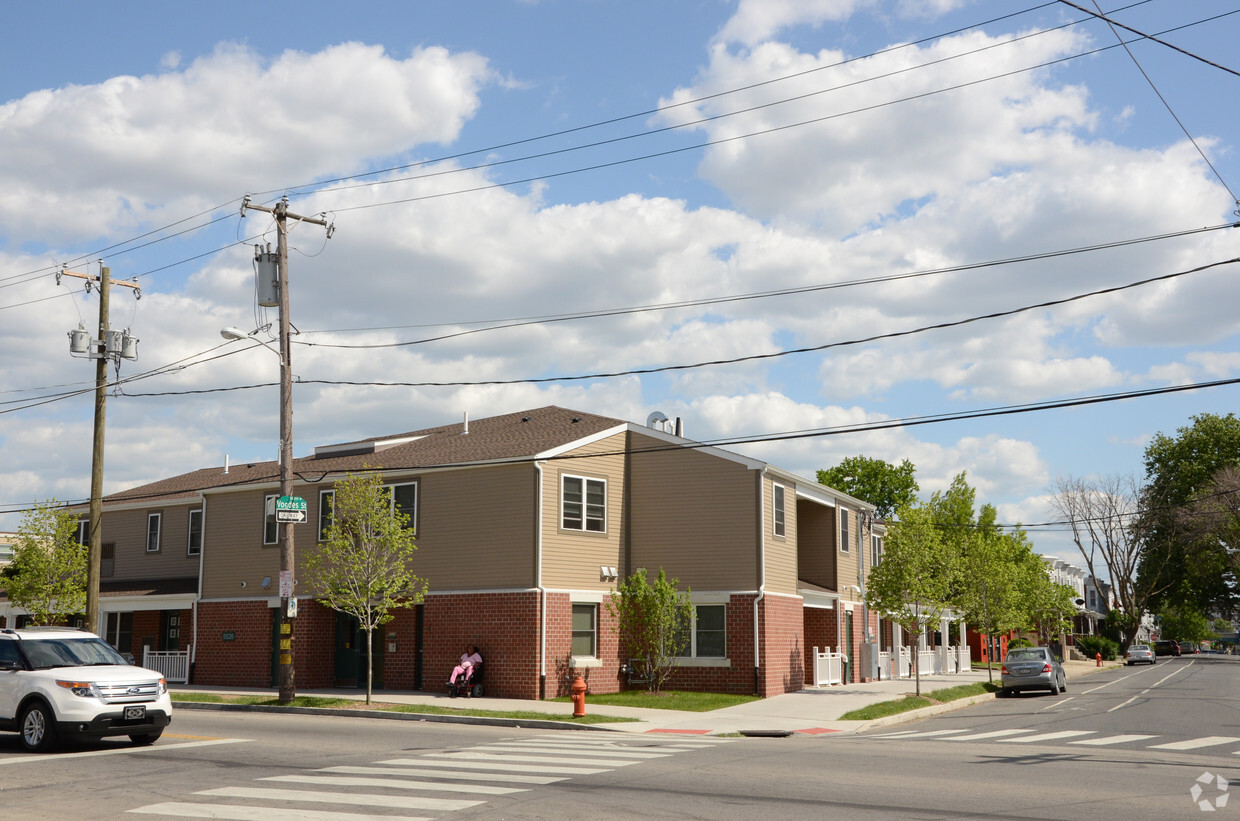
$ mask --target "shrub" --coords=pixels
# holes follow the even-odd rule
[[[1075,643],[1078,650],[1089,659],[1100,653],[1103,659],[1109,661],[1117,659],[1120,648],[1118,643],[1102,636],[1078,636]]]
[[[1023,637],[1019,637],[1009,641],[1008,646],[1009,650],[1014,649],[1025,648],[1034,646],[1032,642],[1028,639]]]

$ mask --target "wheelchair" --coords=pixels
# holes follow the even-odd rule
[[[470,671],[458,676],[456,683],[448,682],[448,693],[451,698],[462,696],[466,698],[479,698],[483,696],[485,689],[483,680],[486,666],[484,662],[473,665]]]

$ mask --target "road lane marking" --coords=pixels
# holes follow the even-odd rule
[[[335,776],[322,774],[288,775],[265,777],[257,780],[291,783],[321,784],[335,786],[369,786],[411,790],[415,789],[431,791],[456,792],[483,795],[504,795],[529,791],[528,788],[504,787],[479,784],[454,784],[450,782],[436,782],[395,778]],[[398,771],[386,771],[394,774]]]
[[[428,758],[387,761],[381,763],[394,764],[408,764],[424,767],[458,768],[470,770],[557,775],[581,775],[596,774],[608,772],[609,768],[586,767],[540,766],[513,764],[508,765],[483,761],[465,761],[458,759],[444,761]]]
[[[942,739],[949,741],[965,741],[984,740],[1003,737],[1025,733],[1035,732],[1030,729],[1004,729],[963,736],[954,736],[950,738]]]
[[[1211,736],[1151,746],[1149,749],[1182,750],[1195,749],[1210,746],[1216,746],[1228,743],[1240,742],[1240,737],[1230,737]]]
[[[1107,710],[1108,713],[1113,712],[1126,706],[1149,693],[1151,688],[1146,689],[1115,706]]]
[[[534,745],[514,744],[493,744],[471,747],[470,750],[493,752],[547,753],[552,754],[560,753],[577,757],[587,757],[595,755],[602,755],[619,758],[648,759],[670,757],[673,753],[665,752],[630,751],[613,749],[606,750],[588,747],[583,748],[569,743],[560,746]]]
[[[203,741],[147,746],[133,746],[102,750],[92,750],[70,753],[24,756],[0,759],[0,765],[27,763],[46,761],[57,761],[62,762],[77,758],[140,753],[159,753],[222,744],[250,742],[250,739],[229,738]]]
[[[1070,744],[1078,745],[1101,746],[1139,741],[1145,740],[1158,737],[1158,735],[1126,734],[1100,738],[1079,740],[1067,742]]]
[[[1039,712],[1043,712],[1060,707],[1072,700],[1073,697],[1068,697],[1063,699],[1059,699],[1038,711]]]
[[[1035,743],[1043,741],[1047,741],[1058,740],[1077,736],[1094,734],[1097,731],[1062,731],[1046,733],[1026,737],[1001,739],[998,743]]]
[[[969,732],[969,728],[955,729],[919,732],[917,731],[907,731],[899,733],[887,734],[872,736],[875,738],[925,738],[936,737],[961,733]]]
[[[476,807],[487,802],[475,800],[432,798],[428,797],[330,792],[306,790],[289,790],[249,787],[225,787],[195,792],[194,795],[230,798],[246,798],[266,800],[379,807],[410,810],[455,811]]]
[[[151,814],[193,818],[222,819],[228,821],[374,821],[375,816],[371,814],[309,810],[304,808],[284,809],[178,802],[167,802],[160,804],[150,805],[127,811],[131,813]],[[387,821],[433,821],[433,819],[423,816],[382,816]]]
[[[434,777],[451,778],[459,780],[496,781],[533,784],[550,784],[569,779],[563,777],[476,772],[437,770],[418,767],[418,760],[393,760],[376,762],[383,765],[396,766],[404,768],[400,770],[376,768],[341,766],[324,768],[318,772],[358,774],[372,773],[377,774],[405,773],[425,777]],[[439,766],[438,761],[431,766]]]
[[[476,753],[470,751],[447,753],[430,753],[426,757],[433,758],[474,761],[509,762],[516,762],[536,764],[553,764],[568,763],[599,767],[621,767],[641,763],[637,761],[620,759],[602,759],[579,757],[519,755],[507,755]]]

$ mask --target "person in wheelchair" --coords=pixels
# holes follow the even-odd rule
[[[459,690],[469,694],[469,685],[477,668],[482,664],[483,660],[477,649],[476,645],[469,645],[466,651],[461,656],[459,663],[453,670],[447,684],[452,694],[456,695]]]

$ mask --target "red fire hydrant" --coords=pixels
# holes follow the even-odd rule
[[[574,705],[573,718],[582,717],[586,716],[585,707],[585,697],[587,686],[581,675],[579,673],[571,685],[571,699]]]
[[[1101,663],[1102,659],[1100,652],[1096,654],[1096,665],[1097,667],[1101,667]]]

